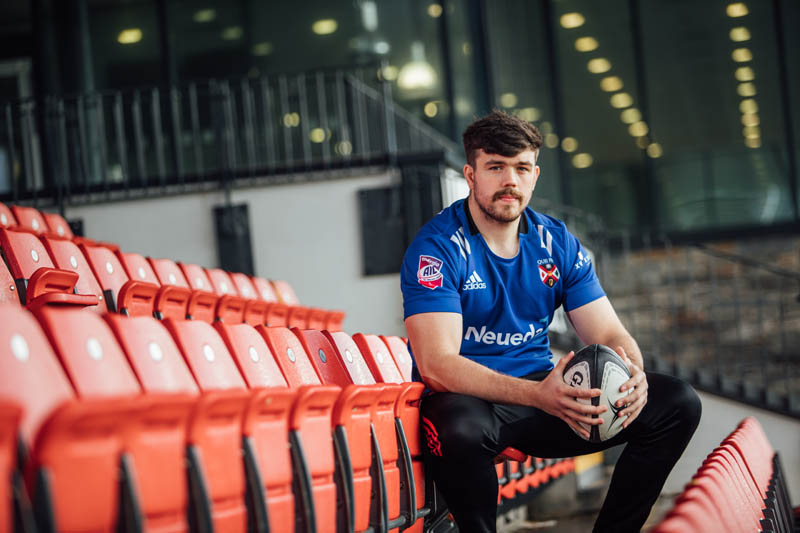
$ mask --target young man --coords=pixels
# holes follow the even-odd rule
[[[642,355],[634,339],[622,325],[600,285],[588,254],[560,221],[527,208],[541,169],[535,164],[543,138],[533,125],[498,111],[472,123],[462,135],[467,161],[463,171],[471,194],[442,211],[421,230],[405,255],[401,275],[406,327],[418,375],[431,392],[421,404],[430,471],[462,532],[494,532],[496,523],[497,481],[493,458],[508,446],[537,457],[566,457],[596,452],[621,443],[628,443],[615,468],[608,494],[595,525],[595,532],[639,532],[670,471],[682,453],[699,422],[701,407],[694,389],[676,378],[645,371]],[[625,429],[605,443],[592,444],[575,434],[589,435],[578,423],[600,424],[597,415],[607,408],[584,405],[575,399],[599,396],[600,390],[579,391],[563,383],[562,373],[573,352],[553,366],[547,331],[554,312],[561,304],[583,343],[609,345],[626,360],[633,377],[620,388],[631,391],[620,404]]]

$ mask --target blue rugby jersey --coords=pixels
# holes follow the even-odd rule
[[[562,304],[567,312],[604,296],[589,256],[561,221],[526,208],[520,221],[519,251],[513,259],[500,258],[491,251],[469,215],[465,200],[459,200],[441,212],[422,228],[406,252],[401,271],[401,287],[403,292],[405,317],[426,312],[459,312],[463,319],[461,355],[490,368],[517,377],[552,368],[548,329],[556,309]]]

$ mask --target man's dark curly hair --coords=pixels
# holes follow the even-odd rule
[[[534,125],[516,117],[495,109],[488,115],[474,121],[467,127],[462,136],[467,163],[474,168],[477,150],[481,149],[486,153],[510,157],[528,149],[534,150],[537,154],[542,144],[542,135]]]

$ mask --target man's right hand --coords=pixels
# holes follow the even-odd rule
[[[567,356],[563,357],[545,379],[539,385],[534,406],[554,416],[561,418],[572,428],[587,439],[590,437],[589,432],[581,426],[578,422],[589,425],[599,425],[603,422],[601,418],[593,418],[592,415],[598,415],[606,411],[607,407],[587,405],[579,402],[576,398],[588,399],[602,395],[600,389],[579,389],[566,384],[563,379],[564,368],[574,356],[574,352],[570,351]]]

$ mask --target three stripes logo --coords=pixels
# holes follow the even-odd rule
[[[484,289],[486,288],[486,284],[477,273],[474,269],[472,275],[468,279],[463,288],[464,291],[473,290]]]

